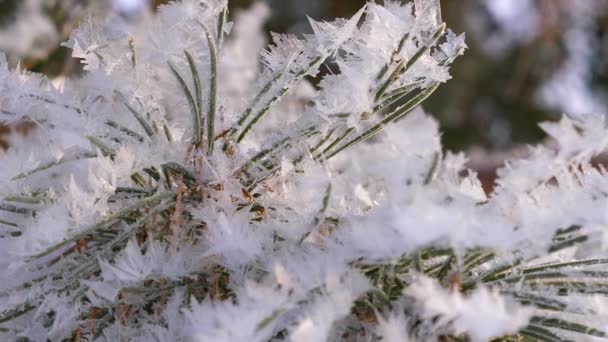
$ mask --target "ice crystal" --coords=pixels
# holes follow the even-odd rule
[[[268,50],[260,28],[269,9],[258,4],[229,24],[226,0],[185,0],[160,7],[156,16],[130,22],[117,15],[85,20],[66,44],[86,65],[86,74],[57,89],[41,75],[9,69],[5,60],[0,60],[0,119],[10,122],[29,122],[36,128],[26,137],[19,137],[0,158],[0,323],[2,339],[63,340],[262,341],[389,340],[484,339],[561,341],[576,336],[605,337],[605,322],[589,319],[601,309],[602,300],[583,300],[578,297],[605,294],[604,231],[607,223],[608,185],[604,169],[590,163],[606,146],[607,127],[603,117],[587,116],[541,125],[558,142],[559,148],[532,147],[529,158],[510,162],[501,170],[495,193],[485,194],[474,172],[465,168],[466,157],[442,151],[437,123],[418,106],[449,78],[449,65],[467,49],[463,37],[445,29],[437,1],[369,3],[351,18],[329,22],[311,21],[312,35],[275,35]],[[314,88],[306,77],[321,75],[322,81]],[[320,74],[323,63],[331,64],[332,72]]]

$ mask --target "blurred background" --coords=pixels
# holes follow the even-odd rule
[[[471,157],[473,166],[481,172],[491,172],[508,156],[519,153],[525,144],[543,142],[544,136],[537,126],[539,121],[556,120],[563,112],[574,116],[589,113],[608,113],[608,0],[441,0],[444,21],[457,33],[466,32],[469,51],[454,64],[452,71],[453,80],[442,86],[423,107],[440,121],[445,148],[454,151],[467,151]],[[0,0],[0,50],[7,54],[12,65],[20,61],[22,67],[54,77],[79,74],[79,63],[70,57],[71,52],[59,45],[84,16],[95,11],[117,11],[134,21],[141,11],[155,8],[165,0]],[[266,27],[270,31],[300,33],[308,30],[307,15],[318,20],[350,16],[364,4],[366,0],[265,0],[274,12]],[[255,0],[230,0],[233,14],[251,5]]]

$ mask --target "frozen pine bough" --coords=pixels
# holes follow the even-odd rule
[[[446,30],[436,1],[370,3],[350,19],[312,23],[312,35],[275,35],[267,50],[260,28],[269,10],[258,4],[228,24],[226,0],[185,0],[161,7],[156,15],[131,24],[112,16],[83,22],[67,44],[88,72],[58,88],[39,75],[9,69],[6,62],[0,63],[0,118],[6,122],[29,121],[37,127],[27,138],[14,137],[11,148],[0,156],[0,332],[2,340],[53,341],[531,341],[603,340],[608,326],[608,275],[605,240],[608,179],[605,170],[590,161],[608,146],[608,130],[603,116],[588,116],[541,125],[559,144],[558,151],[536,146],[527,159],[510,161],[500,172],[495,191],[487,196],[463,155],[443,154],[437,124],[417,107],[449,77],[448,67],[466,48],[463,37]],[[316,88],[306,81],[327,65],[331,68]]]

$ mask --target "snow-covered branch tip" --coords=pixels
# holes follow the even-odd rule
[[[268,48],[261,28],[270,11],[261,3],[234,15],[235,23],[229,23],[226,0],[184,0],[159,7],[157,13],[128,23],[119,16],[84,20],[66,44],[85,65],[86,74],[58,89],[42,75],[10,69],[5,59],[0,59],[0,118],[5,122],[31,122],[35,128],[27,138],[16,138],[0,158],[0,340],[195,341],[466,341],[562,341],[606,338],[608,285],[604,241],[608,187],[606,171],[590,161],[608,147],[605,117],[592,115],[540,125],[560,148],[533,147],[528,158],[509,162],[500,170],[495,192],[487,195],[463,156],[442,151],[437,123],[419,107],[449,77],[449,65],[466,50],[463,36],[446,29],[437,0],[370,2],[351,18],[327,22],[311,21],[312,33],[300,36],[275,34]],[[313,88],[309,76],[320,76],[321,81]],[[333,71],[319,75],[325,62]]]

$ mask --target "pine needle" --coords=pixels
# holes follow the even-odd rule
[[[207,154],[210,155],[213,153],[215,138],[215,123],[216,113],[217,91],[218,65],[217,56],[217,47],[211,33],[204,24],[200,23],[205,33],[210,51],[211,75],[208,111],[207,116],[207,139],[208,149]]]
[[[187,100],[190,107],[193,126],[193,142],[196,147],[200,146],[202,142],[202,129],[201,116],[195,100],[190,90],[185,81],[176,68],[173,64],[169,62],[169,66],[173,74],[177,80]]]

